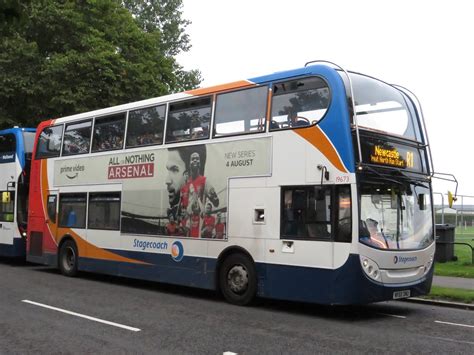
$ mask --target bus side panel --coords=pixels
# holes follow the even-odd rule
[[[212,258],[185,256],[177,263],[170,254],[162,254],[116,250],[107,250],[113,253],[129,259],[142,260],[144,264],[138,264],[89,258],[80,258],[79,263],[80,270],[120,276],[146,280],[206,289],[215,289],[215,272],[217,260]]]

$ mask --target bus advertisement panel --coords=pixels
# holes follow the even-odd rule
[[[164,149],[159,149],[128,153],[117,153],[88,158],[58,160],[54,162],[54,175],[53,188],[94,184],[120,184],[122,205],[121,216],[121,233],[141,235],[162,235],[186,237],[226,239],[225,228],[227,211],[228,179],[234,176],[261,176],[270,175],[271,139],[268,137],[263,139],[193,145]]]

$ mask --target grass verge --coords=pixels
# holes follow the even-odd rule
[[[443,300],[457,302],[466,303],[471,304],[469,303],[474,303],[474,290],[457,289],[440,287],[436,286],[432,286],[430,294],[422,297],[428,299]]]
[[[435,263],[435,275],[440,276],[448,276],[457,277],[474,278],[474,265],[472,262],[472,253],[470,248],[464,245],[454,245],[454,255],[459,259],[456,261],[451,261],[443,263]],[[456,242],[467,243],[474,247],[474,235],[471,234],[467,235],[460,233],[456,233]]]

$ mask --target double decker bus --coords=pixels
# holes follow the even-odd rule
[[[10,129],[0,130],[0,193],[1,197],[0,206],[0,256],[15,257],[25,257],[26,253],[27,214],[29,182],[29,175],[31,158],[35,137],[35,129],[23,128],[14,127]]]
[[[80,270],[217,290],[232,304],[247,305],[255,296],[329,304],[359,304],[421,295],[429,292],[433,275],[434,233],[431,181],[431,155],[419,104],[411,92],[365,75],[347,71],[329,62],[311,62],[301,68],[208,88],[201,88],[181,93],[46,121],[39,125],[32,166],[27,260],[58,267],[64,275],[73,276]]]

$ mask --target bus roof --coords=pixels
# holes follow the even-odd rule
[[[0,134],[15,134],[15,135],[21,132],[34,132],[37,130],[34,128],[28,128],[12,127],[14,128],[3,129],[5,130],[0,130]]]
[[[188,98],[204,95],[208,95],[225,91],[258,85],[275,81],[311,74],[319,74],[330,71],[336,72],[332,67],[326,64],[318,64],[300,68],[277,72],[271,74],[233,82],[203,88],[199,88],[178,93],[161,96],[134,102],[72,115],[59,118],[48,121],[52,124],[57,124],[111,114],[116,112],[125,111],[139,107],[145,107],[178,100]]]

